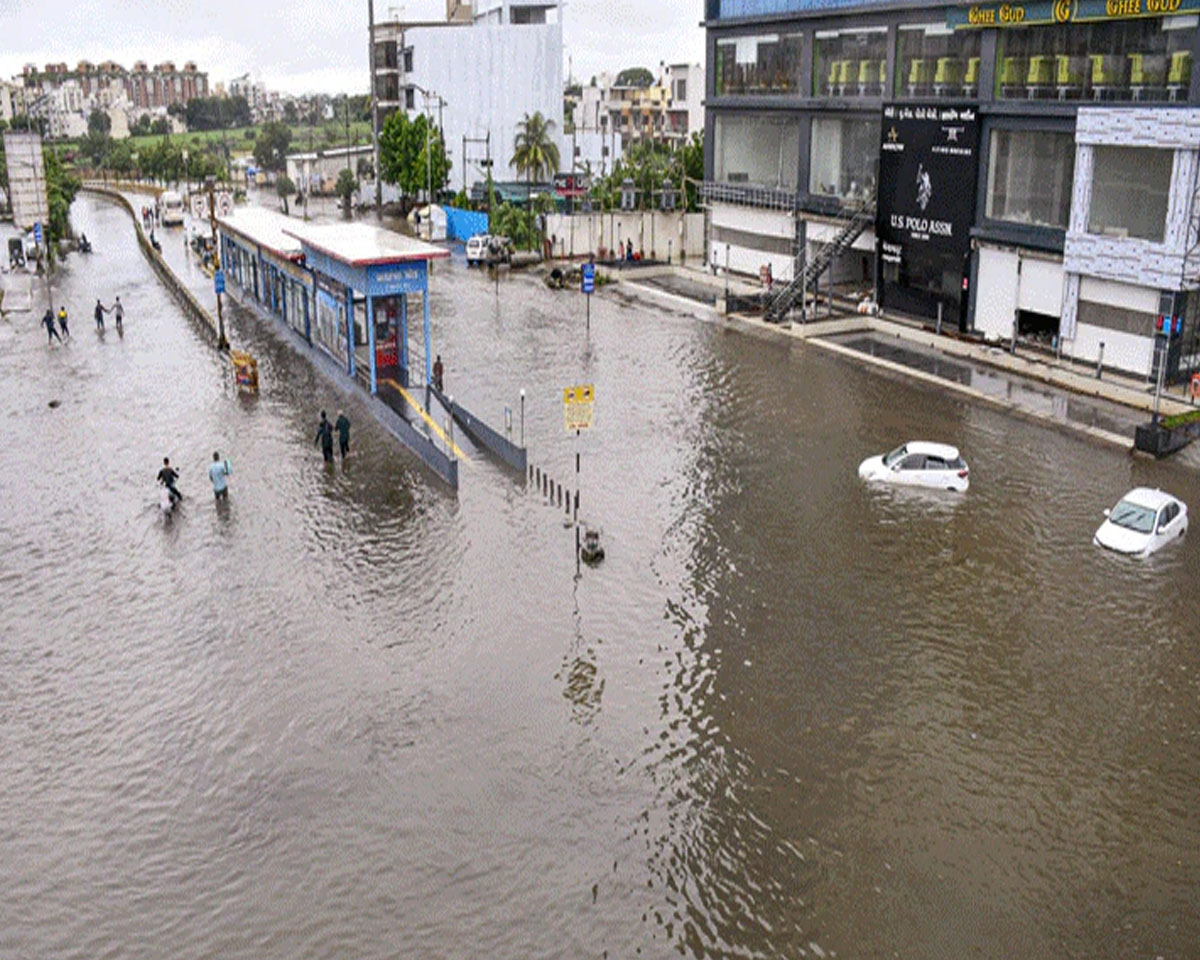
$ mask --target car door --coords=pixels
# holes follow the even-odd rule
[[[916,486],[924,484],[924,468],[925,456],[918,454],[909,454],[898,463],[894,471],[895,482],[904,485]]]
[[[1165,544],[1178,534],[1180,514],[1179,506],[1173,502],[1165,505],[1160,511],[1156,530],[1155,545],[1160,546]]]
[[[947,479],[947,467],[945,462],[941,457],[926,456],[922,476],[922,485],[940,489],[950,484]]]

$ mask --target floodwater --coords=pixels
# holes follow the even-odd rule
[[[0,411],[7,443],[0,478],[0,581],[6,612],[0,645],[0,957],[464,957],[1193,957],[1200,938],[1200,536],[1143,563],[1123,561],[1090,545],[1101,511],[1133,484],[1163,485],[1200,510],[1200,474],[1179,463],[1154,463],[800,346],[781,345],[597,295],[586,339],[581,299],[515,275],[494,285],[457,263],[436,268],[435,332],[449,391],[495,423],[526,389],[525,431],[534,464],[569,482],[576,440],[563,432],[559,390],[572,382],[596,383],[596,430],[580,440],[584,517],[604,528],[608,559],[579,576],[560,509],[487,459],[464,464],[457,499],[429,477],[354,401],[336,394],[255,318],[230,308],[231,340],[259,356],[262,396],[238,398],[227,366],[185,321],[136,249],[125,212],[84,198],[74,212],[98,252],[69,262],[56,287],[73,310],[73,342],[48,349],[32,315],[0,327]],[[972,464],[972,489],[963,497],[888,494],[859,486],[858,460],[912,437],[956,441]],[[345,407],[355,425],[350,461],[327,469],[313,443],[319,407]],[[163,454],[180,467],[186,501],[169,521],[158,514],[153,478]],[[89,304],[119,292],[128,308],[125,337],[93,332]],[[234,463],[229,503],[215,506],[203,471],[215,448]]]

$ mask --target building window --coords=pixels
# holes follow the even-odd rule
[[[992,131],[990,141],[986,216],[990,219],[1065,230],[1069,221],[1075,150],[1073,133],[1001,129]]]
[[[1059,99],[1115,100],[1186,100],[1192,71],[1192,49],[1199,19],[1193,15],[1001,30],[996,71],[996,94],[1001,98],[1053,97]]]
[[[980,32],[950,29],[944,23],[901,26],[898,33],[897,70],[894,89],[897,96],[920,97],[975,97],[978,93],[980,62]]]
[[[716,95],[737,94],[800,95],[800,74],[801,38],[799,34],[782,35],[770,34],[717,40],[716,49]],[[678,81],[682,88],[685,81]]]
[[[886,75],[886,27],[861,30],[831,31],[819,31],[815,34],[813,91],[819,96],[858,97],[881,96],[885,87]]]
[[[716,118],[714,145],[716,179],[721,182],[750,184],[795,191],[797,185],[799,162],[799,120],[751,115],[746,116],[720,116]]]
[[[405,106],[406,110],[411,110],[415,108],[415,93],[413,87],[407,87],[405,90]]]
[[[871,193],[876,187],[876,165],[879,152],[879,125],[877,120],[817,118],[812,125],[809,191],[813,194],[843,198],[862,197]]]
[[[1155,242],[1163,242],[1174,157],[1173,151],[1167,149],[1096,146],[1094,150],[1094,161],[1092,194],[1087,232],[1106,236],[1138,238]]]
[[[413,72],[413,49],[405,49],[403,55],[403,66],[404,72],[409,73]]]
[[[680,79],[675,81],[673,97],[676,101],[681,101],[686,100],[686,80]]]
[[[375,43],[375,65],[377,69],[395,69],[397,66],[397,45],[395,41],[385,41]]]

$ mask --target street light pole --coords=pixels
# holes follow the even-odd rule
[[[373,157],[375,181],[375,203],[377,220],[382,220],[382,182],[380,173],[379,123],[378,104],[375,77],[375,46],[373,0],[368,0],[369,28],[369,39],[370,89],[372,112],[372,129]]]
[[[211,235],[213,244],[214,272],[222,268],[217,237],[215,210],[215,177],[210,175],[205,178],[208,191],[208,201]],[[226,338],[222,307],[222,295],[219,291],[216,295],[218,326],[218,350],[229,350],[229,344]]]

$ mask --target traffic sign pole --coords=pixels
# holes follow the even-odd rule
[[[582,265],[581,272],[581,288],[586,298],[586,330],[590,336],[590,302],[591,296],[594,291],[595,271],[595,265],[592,260]]]

